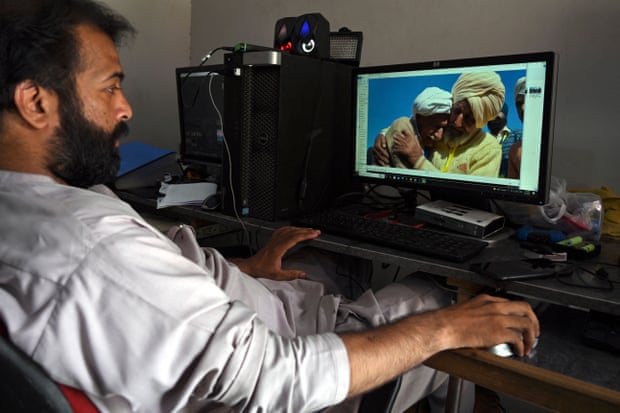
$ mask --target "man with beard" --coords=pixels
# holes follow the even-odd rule
[[[502,157],[501,146],[497,142],[494,136],[481,130],[490,120],[494,119],[501,110],[504,103],[505,88],[498,74],[494,72],[463,73],[453,85],[452,92],[453,103],[448,127],[443,140],[437,143],[433,152],[430,157],[426,158],[421,147],[412,148],[409,157],[415,169],[494,177],[498,176]]]
[[[445,387],[446,375],[423,366],[424,360],[443,350],[462,347],[486,347],[509,341],[520,356],[529,353],[540,328],[529,304],[482,295],[466,303],[429,311],[449,303],[449,298],[434,285],[409,277],[375,293],[370,290],[353,302],[325,293],[321,284],[304,279],[305,270],[283,270],[282,259],[286,251],[300,242],[320,236],[318,230],[282,227],[256,255],[232,265],[213,249],[200,249],[188,227],[175,227],[168,237],[155,229],[102,184],[113,178],[118,167],[118,139],[133,114],[120,86],[123,74],[116,47],[133,30],[127,21],[93,0],[4,0],[0,6],[0,302],[0,322],[7,337],[42,366],[58,382],[82,390],[101,412],[251,411],[282,412],[316,411],[355,397],[402,374],[404,380],[397,411],[426,395],[440,396]]]

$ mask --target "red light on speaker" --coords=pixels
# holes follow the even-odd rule
[[[292,48],[292,42],[289,41],[284,44],[279,46],[279,50],[284,51],[290,51]]]

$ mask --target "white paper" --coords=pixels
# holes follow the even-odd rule
[[[175,184],[162,183],[159,192],[163,194],[163,196],[158,198],[157,203],[157,209],[173,206],[184,205],[201,205],[208,196],[216,193],[217,189],[217,184],[209,182],[197,182],[199,183]]]

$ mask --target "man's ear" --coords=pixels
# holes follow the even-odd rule
[[[16,86],[14,94],[14,103],[17,110],[25,122],[29,124],[32,128],[41,129],[47,127],[50,123],[56,107],[56,94],[42,87],[35,82],[30,80],[25,80]]]

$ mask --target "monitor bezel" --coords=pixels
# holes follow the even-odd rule
[[[456,180],[439,180],[435,178],[428,180],[421,179],[415,180],[379,178],[358,175],[356,169],[356,153],[353,157],[351,167],[351,174],[355,183],[382,184],[397,187],[442,192],[452,189],[457,189],[463,192],[463,197],[472,198],[478,197],[530,204],[544,205],[548,200],[551,171],[551,163],[553,148],[553,126],[555,115],[555,101],[558,54],[552,51],[455,59],[372,66],[366,66],[353,69],[352,82],[352,139],[351,146],[356,152],[357,115],[358,75],[429,70],[430,69],[448,69],[503,65],[514,63],[519,64],[533,62],[546,62],[545,78],[544,109],[541,131],[540,172],[538,178],[538,189],[529,193],[508,191],[507,186],[495,185],[488,183],[479,183]]]

